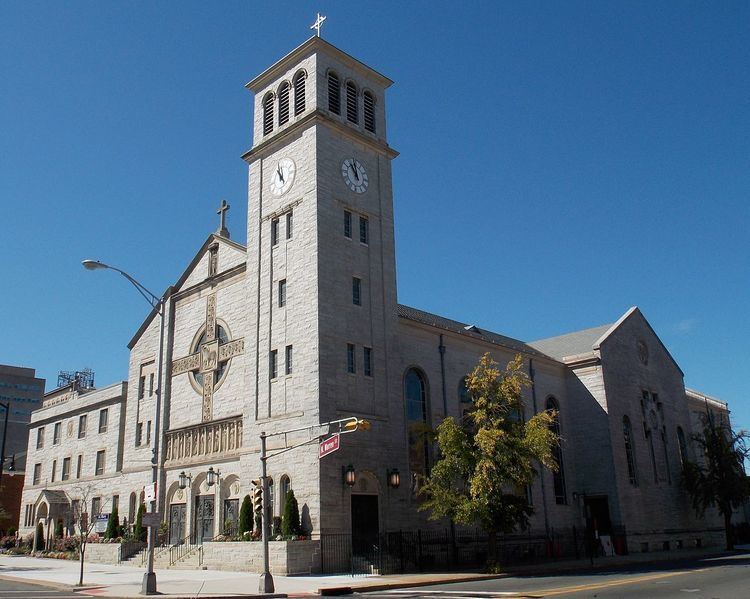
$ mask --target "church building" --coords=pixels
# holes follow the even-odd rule
[[[340,449],[320,459],[317,441],[268,459],[273,516],[281,515],[287,489],[295,490],[304,527],[310,534],[345,533],[361,539],[378,532],[447,526],[418,512],[417,481],[435,458],[435,451],[413,432],[450,416],[460,418],[471,402],[463,381],[486,351],[502,366],[520,352],[534,385],[526,392],[526,417],[551,407],[559,411],[559,472],[543,471],[526,494],[535,511],[530,527],[537,535],[594,525],[598,533],[619,538],[618,550],[641,551],[722,543],[721,520],[713,513],[697,519],[679,482],[682,460],[694,458],[690,439],[699,424],[696,414],[710,410],[728,419],[727,404],[684,388],[682,371],[638,308],[614,316],[611,324],[528,343],[397,303],[391,162],[399,154],[387,143],[386,92],[392,81],[319,37],[312,37],[247,84],[255,99],[252,147],[242,156],[249,169],[247,247],[231,240],[223,204],[218,232],[210,234],[165,296],[162,381],[158,381],[161,316],[154,308],[131,339],[128,379],[105,388],[84,391],[71,386],[50,392],[31,418],[26,481],[20,526],[22,535],[62,517],[69,527],[78,490],[84,484],[107,513],[115,503],[131,524],[152,476],[152,449],[159,438],[157,501],[173,544],[189,536],[208,541],[236,524],[240,504],[260,475],[260,435],[295,429],[294,433],[269,438],[270,453],[297,442],[319,439],[319,424],[353,416],[369,420],[372,429],[342,436]],[[157,418],[156,388],[162,388],[161,415]]]

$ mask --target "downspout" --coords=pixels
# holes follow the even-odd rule
[[[447,418],[448,415],[447,410],[447,393],[446,389],[445,366],[445,354],[446,348],[443,343],[443,334],[439,334],[439,344],[438,348],[440,355],[441,374],[442,386],[443,408],[443,417]]]
[[[549,537],[550,531],[546,496],[545,473],[543,467],[540,467],[540,477],[542,496],[545,531],[547,537]],[[529,376],[531,383],[531,390],[533,410],[535,415],[538,413],[537,400],[535,381],[535,371],[533,367],[533,359],[529,357]]]

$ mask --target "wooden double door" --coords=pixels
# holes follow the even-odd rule
[[[195,542],[201,543],[205,540],[211,540],[214,536],[215,504],[215,497],[212,495],[200,495],[195,498],[196,502],[195,519]]]

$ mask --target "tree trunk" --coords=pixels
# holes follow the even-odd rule
[[[732,518],[731,507],[728,511],[723,511],[724,523],[726,539],[726,549],[731,551],[734,547],[733,540],[733,533],[731,523],[731,516]]]
[[[79,554],[80,558],[80,573],[78,587],[83,585],[84,564],[85,548],[85,544],[81,543],[81,549]]]

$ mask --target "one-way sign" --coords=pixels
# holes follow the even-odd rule
[[[320,442],[319,447],[319,459],[339,449],[340,443],[340,436],[337,432],[330,437]]]

